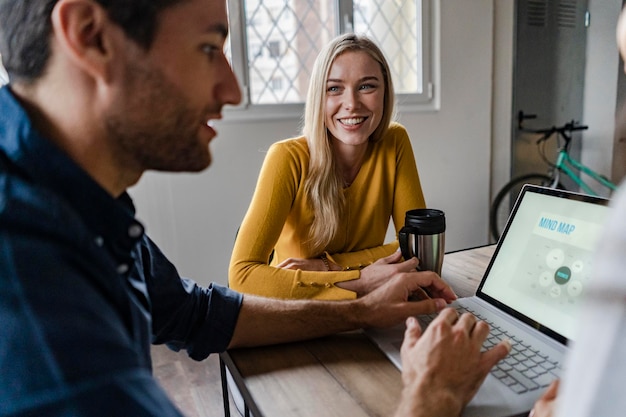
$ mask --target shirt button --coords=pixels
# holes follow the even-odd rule
[[[134,224],[129,227],[128,232],[129,237],[134,238],[140,237],[143,232],[143,228],[140,225],[136,224]]]
[[[325,286],[327,288],[331,288],[332,285],[330,283],[326,283]]]
[[[119,266],[118,264],[117,270],[118,274],[123,274],[127,272],[128,272],[129,268],[127,264],[120,264]]]
[[[104,240],[101,236],[97,236],[94,240],[95,244],[99,247],[102,247],[104,242]]]

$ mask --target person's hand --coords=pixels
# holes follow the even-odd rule
[[[529,414],[529,417],[550,417],[554,415],[559,384],[559,380],[557,379],[551,383],[551,384],[543,394],[537,401]]]
[[[401,350],[403,368],[402,375],[404,386],[402,399],[395,417],[446,416],[459,416],[462,410],[475,394],[493,366],[510,352],[510,342],[502,341],[488,351],[481,352],[482,345],[489,332],[489,327],[484,321],[479,321],[471,314],[463,314],[460,318],[454,309],[444,309],[423,333],[415,317],[409,317],[406,322],[407,327]]]
[[[418,272],[414,270],[410,272],[405,272],[396,274],[375,290],[361,298],[356,299],[355,315],[359,320],[359,327],[388,327],[400,323],[408,317],[424,314],[430,314],[441,310],[457,298],[452,289],[435,273]],[[423,292],[422,288],[431,288],[433,293],[438,294],[438,298],[431,298],[427,297],[419,301],[414,301],[414,295]]]
[[[377,261],[361,270],[360,278],[354,280],[339,282],[334,285],[339,287],[356,292],[358,298],[369,293],[388,281],[393,275],[403,272],[415,272],[420,260],[416,258],[412,258],[406,261],[402,261],[402,255],[400,251],[397,251],[392,254]]]
[[[425,274],[415,271],[394,275],[390,280],[364,297],[342,301],[330,300],[289,300],[271,299],[244,293],[235,331],[228,348],[264,345],[308,339],[361,328],[376,327],[388,327],[402,323],[408,316],[431,313],[443,309],[449,300],[442,298],[430,298],[420,301],[410,301],[410,296],[422,287],[440,288],[442,293],[449,293],[452,298],[456,298],[450,288],[435,274]],[[309,320],[312,316],[316,320]]]

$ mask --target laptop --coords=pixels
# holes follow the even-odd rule
[[[496,365],[464,412],[463,417],[513,416],[528,412],[552,380],[560,376],[568,341],[574,340],[576,329],[576,314],[593,276],[594,249],[609,210],[607,199],[571,192],[530,185],[525,185],[520,192],[494,253],[474,296],[456,300],[451,306],[472,312],[490,324],[492,341],[485,342],[485,348],[506,338],[510,339],[513,346],[509,356]],[[401,370],[400,349],[405,328],[402,324],[388,329],[370,329],[365,332],[397,367]],[[433,316],[418,316],[423,328]]]

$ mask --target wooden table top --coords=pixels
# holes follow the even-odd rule
[[[318,417],[323,416],[351,417],[368,416],[392,416],[399,401],[402,388],[401,373],[360,330],[308,341],[257,348],[235,349],[222,354],[221,358],[231,373],[254,417],[269,416],[275,417],[288,416]],[[459,297],[472,296],[496,247],[492,245],[445,254],[442,276],[453,288]]]

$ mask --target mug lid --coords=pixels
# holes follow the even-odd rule
[[[446,225],[445,224],[445,215],[443,211],[438,209],[424,208],[407,211],[405,215],[405,225],[409,227],[417,229],[417,233],[422,234],[436,234],[445,232]]]

